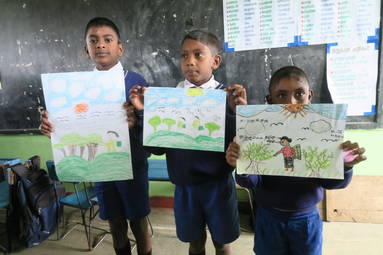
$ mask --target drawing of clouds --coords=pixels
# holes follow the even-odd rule
[[[61,97],[57,98],[51,101],[51,106],[54,107],[60,107],[64,106],[67,102],[66,98],[64,97]]]
[[[196,102],[197,98],[193,97],[189,97],[191,98],[185,98],[184,100],[184,104],[194,104]]]
[[[85,84],[84,83],[76,82],[77,83],[73,83],[69,88],[69,94],[72,98],[76,98],[77,97],[81,94],[83,93],[85,86]]]
[[[105,95],[105,100],[107,101],[116,102],[114,101],[119,101],[121,98],[122,97],[120,91],[116,90],[115,91],[109,92],[109,93]]]
[[[177,103],[181,100],[178,98],[170,98],[166,101],[169,103]]]
[[[247,124],[246,123],[245,130],[248,135],[256,135],[264,131],[265,129],[264,125],[262,123],[258,122],[251,122]]]
[[[66,83],[65,79],[59,78],[57,78],[52,81],[50,87],[49,85],[50,90],[56,93],[63,93],[66,89],[67,84]]]
[[[310,128],[313,132],[318,133],[324,133],[330,130],[331,128],[331,124],[328,122],[324,120],[317,120],[319,121],[315,121],[311,123],[310,124]]]
[[[210,99],[205,101],[201,104],[201,106],[208,107],[217,105],[217,102],[214,100]]]
[[[89,90],[85,93],[85,97],[90,99],[94,99],[98,97],[100,95],[101,91],[101,89],[99,88],[93,88]]]

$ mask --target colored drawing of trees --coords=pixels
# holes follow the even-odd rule
[[[250,168],[255,170],[256,175],[261,173],[259,166],[260,167],[261,162],[269,159],[273,157],[273,152],[269,149],[269,145],[267,144],[259,144],[252,142],[247,144],[245,149],[241,151],[241,156],[242,158],[250,161],[250,164],[246,167],[245,171],[246,170]]]
[[[210,136],[212,135],[212,131],[213,132],[220,129],[221,127],[217,124],[213,122],[207,122],[209,123],[205,123],[205,128],[207,128],[209,133],[209,137]]]
[[[88,142],[87,144],[88,152],[88,161],[93,160],[95,157],[97,150],[98,145],[101,143],[102,143],[102,137],[100,134],[94,133],[90,133],[92,134],[88,134],[85,138]]]
[[[311,171],[310,176],[315,177],[320,177],[320,170],[322,169],[326,169],[330,166],[331,160],[334,156],[333,154],[326,149],[322,151],[319,151],[317,147],[311,148],[313,147],[308,147],[307,149],[303,150],[303,155],[305,159],[305,168]]]
[[[58,144],[54,144],[53,147],[59,150],[63,153],[64,157],[76,155],[77,150],[80,152],[80,157],[83,157],[85,149],[88,148],[88,160],[93,160],[96,154],[98,145],[102,142],[102,135],[94,133],[90,134],[85,137],[83,137],[76,133],[68,133],[60,138]]]
[[[167,125],[169,131],[171,130],[172,126],[176,124],[176,121],[170,118],[165,118],[162,120],[162,124],[163,122],[166,126]]]
[[[161,120],[160,116],[155,116],[151,118],[150,118],[148,122],[153,128],[155,132],[156,130],[157,132],[157,127],[161,124]]]

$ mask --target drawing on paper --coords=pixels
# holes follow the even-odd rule
[[[322,104],[301,105],[297,104],[290,105],[250,105],[237,107],[237,141],[241,148],[241,154],[237,164],[237,173],[272,175],[276,175],[323,178],[343,179],[343,160],[340,145],[343,141],[343,136],[345,125],[346,105]]]
[[[226,95],[224,91],[220,90],[206,89],[207,90],[199,89],[161,88],[151,87],[145,93],[144,132],[144,145],[149,146],[187,149],[211,151],[224,151],[225,118],[226,100]]]
[[[52,148],[58,177],[63,181],[105,181],[133,179],[132,172],[129,133],[125,112],[121,106],[125,100],[125,89],[123,71],[108,71],[106,72],[87,72],[65,73],[42,74],[42,80],[46,105],[49,113],[49,119],[53,124],[56,130],[51,135]]]

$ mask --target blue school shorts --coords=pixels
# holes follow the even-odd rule
[[[120,181],[98,182],[94,184],[99,205],[99,215],[101,219],[108,220],[120,217],[130,220],[135,220],[147,216],[150,212],[150,208],[148,190],[148,175],[146,167],[139,169],[134,169],[134,180],[128,180]]]
[[[322,229],[323,223],[320,217],[318,210],[297,216],[291,216],[281,215],[276,212],[262,208],[258,208],[256,216],[255,237],[254,252],[258,255],[322,255]]]
[[[232,175],[219,180],[216,180],[201,184],[193,185],[176,185],[174,200],[174,208],[177,236],[181,241],[186,242],[201,240],[207,225],[213,240],[219,244],[225,244],[230,243],[237,239],[240,233],[239,224],[239,218],[237,204],[237,199],[234,181]]]

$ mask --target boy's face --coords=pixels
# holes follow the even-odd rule
[[[270,90],[270,95],[268,98],[268,103],[271,104],[310,104],[313,96],[313,91],[310,89],[307,81],[303,79],[298,80],[295,78],[283,78],[278,83],[273,85]]]
[[[199,41],[188,39],[183,42],[180,61],[181,69],[184,76],[187,80],[197,86],[199,86],[210,80],[213,70],[217,69],[221,62],[221,58],[219,55],[213,54],[209,47]]]
[[[123,55],[124,51],[124,47],[119,41],[117,34],[111,27],[107,26],[102,26],[98,27],[90,27],[87,32],[86,37],[86,51],[90,59],[95,63],[98,70],[108,70],[118,63],[118,59]]]

